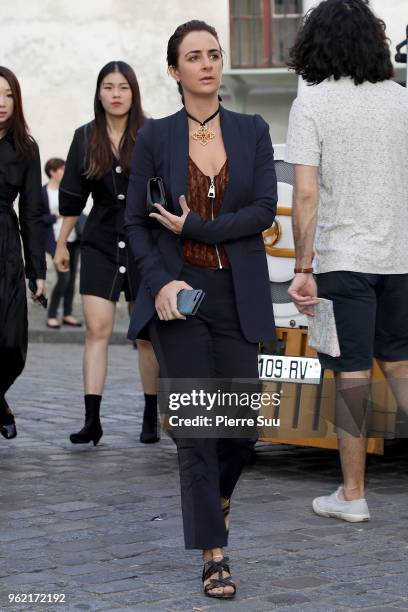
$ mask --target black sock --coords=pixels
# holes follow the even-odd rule
[[[145,410],[150,412],[150,411],[154,412],[153,411],[157,410],[157,394],[152,395],[150,394],[144,394],[145,402]]]
[[[100,395],[88,394],[84,396],[85,406],[86,411],[99,416],[100,406],[102,398],[102,396]]]

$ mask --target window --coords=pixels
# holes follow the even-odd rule
[[[230,0],[231,55],[231,67],[275,67],[284,66],[288,55],[288,49],[292,46],[303,16],[302,5],[302,0]]]

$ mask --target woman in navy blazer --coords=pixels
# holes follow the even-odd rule
[[[261,232],[272,226],[276,209],[277,193],[272,146],[268,126],[259,115],[252,116],[231,112],[219,105],[218,94],[222,71],[222,53],[215,30],[203,22],[193,21],[178,27],[168,43],[168,64],[171,75],[177,80],[185,106],[173,116],[146,122],[137,138],[133,156],[125,220],[128,239],[142,278],[129,330],[129,338],[135,338],[142,327],[147,323],[160,367],[161,377],[169,379],[217,379],[258,379],[257,360],[258,342],[273,340],[275,333],[267,264]],[[230,599],[236,591],[223,550],[228,538],[228,519],[231,495],[256,440],[256,436],[227,438],[207,437],[197,432],[200,438],[176,437],[179,459],[184,531],[186,548],[202,548],[204,561],[203,579],[205,595]],[[177,294],[183,288],[203,289],[206,295],[196,315],[186,318],[179,313],[176,306]],[[149,220],[146,211],[147,180],[156,176],[162,177],[166,189],[167,210],[159,205]]]

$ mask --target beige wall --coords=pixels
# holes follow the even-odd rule
[[[92,118],[92,101],[97,73],[103,64],[113,59],[123,59],[133,65],[139,78],[144,107],[149,116],[160,117],[175,111],[180,104],[175,85],[167,75],[165,59],[167,40],[177,25],[193,18],[203,19],[216,26],[227,55],[226,67],[229,67],[229,0],[73,0],[1,0],[0,38],[2,54],[1,63],[15,71],[22,85],[27,118],[33,133],[39,142],[43,161],[51,155],[65,156],[74,128]],[[293,96],[288,93],[269,96],[250,96],[247,112],[259,112],[270,122],[274,142],[284,141],[288,112]],[[373,9],[386,21],[393,48],[404,36],[405,24],[408,20],[407,0],[372,0]],[[226,98],[225,105],[233,107],[232,99]],[[315,4],[312,0],[305,0],[305,7]]]
[[[370,5],[377,15],[385,21],[387,35],[391,40],[393,55],[395,55],[395,47],[399,42],[405,38],[405,29],[408,24],[408,4],[407,0],[371,0]]]
[[[17,75],[22,86],[27,119],[34,135],[40,145],[42,161],[53,155],[65,156],[75,128],[92,119],[92,103],[97,73],[104,64],[113,59],[121,59],[128,62],[135,68],[140,84],[145,112],[154,117],[164,116],[178,109],[180,104],[176,86],[166,72],[166,50],[168,38],[179,24],[194,18],[202,19],[216,27],[224,48],[229,49],[228,1],[224,0],[99,0],[1,0],[0,34],[2,57],[0,63],[12,69]]]

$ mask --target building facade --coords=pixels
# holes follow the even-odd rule
[[[91,119],[96,74],[106,62],[115,59],[127,60],[135,69],[139,80],[144,108],[148,116],[159,117],[172,113],[180,107],[180,100],[174,82],[167,74],[166,57],[167,40],[177,25],[193,18],[203,19],[217,28],[225,53],[225,73],[223,83],[224,104],[232,109],[261,113],[270,124],[274,142],[284,142],[290,105],[296,95],[298,83],[296,76],[288,72],[284,65],[287,51],[306,10],[316,3],[312,0],[195,0],[194,4],[189,0],[88,0],[84,2],[77,0],[3,0],[0,27],[0,38],[2,42],[2,56],[0,63],[15,71],[22,85],[27,118],[33,133],[40,145],[43,162],[49,156],[65,156],[75,128]],[[372,8],[385,20],[392,47],[404,38],[408,14],[405,0],[371,0]],[[401,80],[406,76],[402,65],[398,73]]]

